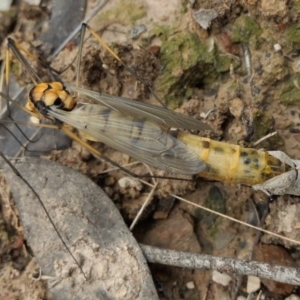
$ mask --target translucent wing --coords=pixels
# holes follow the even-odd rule
[[[193,118],[183,115],[162,107],[158,106],[131,100],[126,98],[114,96],[92,91],[69,84],[64,84],[67,88],[80,93],[82,95],[87,96],[107,107],[108,107],[118,112],[125,113],[131,116],[136,117],[142,117],[152,121],[158,124],[170,127],[186,129],[193,130],[211,130],[212,128],[205,123]]]
[[[91,136],[96,140],[100,141],[117,150],[157,168],[173,173],[186,174],[195,174],[204,170],[205,164],[193,150],[178,140],[162,130],[159,126],[142,118],[136,118],[119,113],[109,108],[94,104],[82,104],[69,112],[60,110],[52,106],[49,111],[48,114],[61,121],[71,125],[81,131]]]

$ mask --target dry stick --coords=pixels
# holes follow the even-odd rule
[[[139,244],[148,262],[152,263],[156,263],[173,266],[191,269],[214,270],[221,272],[231,273],[232,272],[243,275],[249,275],[294,285],[300,285],[300,268],[295,268],[280,266],[273,266],[267,263],[237,259],[217,257],[209,255],[191,253],[172,250],[160,249],[155,247]]]
[[[138,212],[132,223],[129,228],[129,229],[131,232],[138,221],[145,209],[148,205],[152,199],[153,197],[153,195],[157,187],[159,182],[152,178],[153,184],[152,188],[146,199]],[[151,176],[153,176],[153,174],[151,170],[147,164],[144,164],[148,170]]]
[[[258,144],[271,137],[277,134],[277,131],[270,133],[258,140],[253,144],[253,146],[257,146]]]
[[[157,181],[151,190],[143,204],[140,209],[133,221],[129,229],[131,232],[145,209],[149,203],[152,199],[154,193],[158,185],[158,181]]]

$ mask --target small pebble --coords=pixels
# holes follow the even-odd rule
[[[253,293],[260,289],[260,287],[261,283],[260,278],[253,276],[248,276],[247,287],[247,292],[248,294]]]
[[[189,289],[190,290],[195,288],[195,285],[193,281],[191,281],[187,283],[186,284],[187,289]]]
[[[256,72],[261,70],[262,66],[261,62],[260,61],[256,59],[257,60],[253,60],[252,65],[255,72],[256,70]]]
[[[243,101],[239,98],[234,98],[230,103],[229,109],[231,114],[237,119],[240,119],[243,111],[244,106]]]
[[[132,39],[138,39],[141,34],[147,31],[147,27],[143,24],[140,25],[135,27],[131,29],[130,30],[129,32],[131,40]]]
[[[203,29],[207,30],[211,25],[211,21],[218,17],[218,14],[216,10],[212,9],[201,9],[193,13],[193,16],[195,20]]]
[[[280,44],[274,44],[274,47],[273,45],[275,52],[276,52],[280,51],[282,48]]]
[[[142,191],[143,186],[142,184],[138,179],[129,177],[122,177],[118,182],[119,186],[123,188],[126,188],[131,187],[135,188],[140,191],[141,189]]]
[[[107,176],[109,177],[105,178],[105,184],[106,186],[110,186],[114,184],[115,182],[115,178],[111,176]]]
[[[215,282],[224,286],[228,286],[232,279],[229,275],[225,273],[221,273],[215,270],[213,271],[212,280]]]

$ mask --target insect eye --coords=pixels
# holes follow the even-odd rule
[[[58,98],[54,101],[53,105],[57,106],[55,107],[62,108],[63,107],[63,103],[61,99],[59,98]]]
[[[35,102],[35,106],[40,113],[44,115],[48,115],[48,109],[43,101],[40,100]]]
[[[54,105],[57,106],[61,105],[62,102],[60,98],[58,98],[54,101]]]

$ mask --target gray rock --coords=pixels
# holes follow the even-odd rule
[[[87,278],[87,281],[58,237],[36,197],[20,178],[15,175],[5,162],[1,158],[0,166],[11,185],[14,200],[19,211],[21,220],[26,232],[27,241],[33,252],[42,270],[42,275],[55,277],[51,284],[48,280],[48,285],[55,299],[158,299],[149,270],[138,244],[131,234],[113,203],[98,186],[82,174],[53,162],[39,159],[24,159],[13,164],[38,193],[67,245],[80,264]]]

